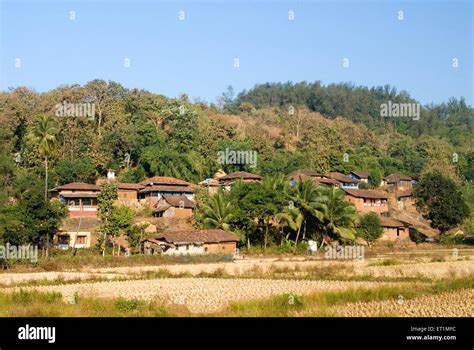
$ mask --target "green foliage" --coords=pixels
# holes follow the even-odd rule
[[[383,226],[382,228],[379,215],[375,213],[369,213],[360,217],[357,230],[357,235],[365,240],[369,243],[373,243],[382,235],[383,231]]]
[[[115,306],[117,310],[127,312],[139,310],[141,308],[145,307],[146,305],[145,301],[137,299],[128,299],[120,298],[115,301]]]
[[[206,202],[200,204],[198,211],[196,215],[198,222],[201,222],[204,227],[211,228],[217,228],[225,230],[230,230],[230,222],[233,216],[233,205],[228,194],[224,193],[220,188],[218,192],[213,195],[208,197]]]
[[[148,223],[144,223],[146,224],[138,224],[130,226],[126,231],[127,240],[129,244],[132,249],[133,254],[134,253],[138,252],[140,243],[144,239],[146,235],[145,230],[148,225]]]
[[[98,244],[101,248],[103,255],[105,254],[106,244],[107,238],[110,234],[113,236],[117,234],[118,230],[117,225],[113,222],[114,208],[113,204],[117,197],[117,187],[111,183],[106,182],[101,185],[101,190],[97,197],[98,205],[98,216],[101,222],[99,229],[97,231],[102,234],[98,236]]]
[[[407,93],[389,86],[369,88],[347,84],[324,85],[320,82],[282,83],[265,83],[236,95],[230,86],[219,101],[220,109],[201,102],[192,103],[185,97],[174,99],[139,89],[127,89],[115,82],[96,79],[84,85],[65,85],[41,94],[25,88],[18,88],[0,94],[0,191],[0,235],[12,242],[42,241],[46,230],[38,224],[46,218],[45,213],[56,208],[34,207],[37,193],[36,179],[44,177],[43,191],[47,194],[47,187],[75,181],[92,183],[109,168],[114,168],[121,182],[138,182],[151,175],[172,176],[196,183],[213,176],[219,166],[216,152],[227,148],[239,151],[258,151],[257,168],[252,168],[247,164],[222,164],[225,171],[245,170],[268,177],[302,168],[323,172],[361,170],[371,171],[369,187],[375,187],[382,175],[398,172],[419,178],[424,174],[437,170],[463,187],[464,198],[471,209],[471,216],[462,223],[463,209],[454,205],[446,213],[467,232],[473,232],[473,203],[469,195],[469,181],[474,179],[474,155],[472,151],[472,138],[474,127],[473,109],[462,99],[451,99],[445,103],[421,107],[421,119],[380,118],[380,104],[388,102],[418,102]],[[232,204],[229,214],[218,214],[221,228],[225,223],[250,244],[266,242],[270,245],[310,237],[321,239],[326,235],[336,239],[351,237],[352,228],[349,222],[336,225],[324,208],[328,203],[309,185],[299,185],[287,190],[280,187],[275,195],[264,186],[235,185],[227,198]],[[55,118],[52,112],[58,101],[95,103],[95,118]],[[24,173],[33,178],[32,200],[15,188],[15,183]],[[298,234],[282,216],[276,221],[278,213],[288,214],[295,220],[300,214],[304,218]],[[210,220],[206,225],[198,217],[202,210],[198,204],[197,221],[202,226],[215,226]],[[290,200],[299,213],[287,210]],[[115,232],[102,221],[102,230]],[[14,160],[18,152],[22,160],[15,164]],[[290,104],[295,108],[294,114],[289,113]],[[441,227],[452,227],[442,220]],[[47,225],[53,232],[56,224]],[[213,203],[212,210],[217,210],[217,203]],[[440,203],[439,214],[445,209]]]
[[[450,179],[437,172],[425,174],[416,187],[414,191],[414,195],[417,200],[417,205],[420,209],[425,211],[425,217],[431,221],[431,226],[444,232],[462,223],[469,215],[469,209],[457,185]]]
[[[25,172],[18,175],[15,181],[13,194],[16,201],[0,208],[0,240],[3,242],[18,245],[29,243],[39,244],[44,243],[58,230],[60,220],[67,215],[67,209],[58,201],[44,201],[44,185],[39,177],[29,173]]]
[[[96,172],[93,160],[89,157],[83,157],[76,160],[62,160],[58,161],[54,168],[54,172],[53,177],[59,185],[61,185],[73,182],[78,182],[93,183],[96,178]]]

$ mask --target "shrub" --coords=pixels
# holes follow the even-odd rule
[[[12,295],[12,299],[15,304],[29,304],[32,302],[33,298],[32,293],[21,289],[19,290],[21,291],[15,292]]]
[[[147,304],[142,300],[134,299],[129,299],[119,298],[114,304],[115,308],[120,311],[125,311],[125,312],[137,310],[141,308]]]

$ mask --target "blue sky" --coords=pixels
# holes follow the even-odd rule
[[[130,88],[142,88],[172,97],[186,92],[192,99],[197,98],[212,102],[231,84],[237,92],[268,81],[320,81],[324,83],[351,82],[357,85],[375,86],[389,84],[408,91],[415,98],[424,103],[447,101],[450,96],[464,96],[469,104],[473,105],[473,25],[474,19],[472,1],[174,1],[45,1],[1,0],[0,90],[5,90],[9,87],[26,86],[42,92],[64,84],[84,83],[96,78],[116,81]],[[15,58],[21,58],[21,68],[15,68]],[[294,11],[295,20],[288,20],[289,11]],[[349,59],[349,67],[343,68],[343,58]],[[458,58],[459,67],[453,68],[453,58]],[[70,10],[75,12],[75,20],[69,20]],[[185,12],[185,20],[179,20],[180,10]],[[398,20],[398,11],[403,11],[404,20]],[[123,66],[127,57],[130,61],[130,67]],[[234,67],[234,59],[239,59],[239,68]]]

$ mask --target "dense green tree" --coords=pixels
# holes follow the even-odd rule
[[[97,197],[98,205],[98,216],[100,220],[101,224],[98,230],[97,230],[99,234],[98,239],[98,244],[102,252],[102,255],[105,256],[107,241],[109,235],[114,236],[117,231],[117,227],[114,222],[112,217],[114,214],[114,202],[117,198],[117,187],[112,183],[105,182],[101,186],[101,190]]]
[[[424,212],[424,216],[431,221],[431,226],[444,232],[462,223],[469,215],[469,209],[459,189],[453,181],[438,172],[425,174],[415,188],[414,195],[417,201],[417,206]]]
[[[359,219],[357,230],[357,236],[363,238],[369,244],[371,244],[377,240],[381,236],[383,232],[383,228],[381,225],[380,216],[376,213],[369,213],[362,215]]]

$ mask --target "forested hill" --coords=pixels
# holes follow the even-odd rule
[[[44,171],[44,157],[28,136],[34,128],[38,128],[38,116],[45,115],[52,118],[57,145],[49,158],[50,186],[76,181],[93,182],[110,168],[115,169],[122,181],[139,181],[148,176],[159,175],[172,176],[195,182],[211,177],[220,168],[226,171],[244,170],[265,175],[279,172],[288,173],[298,168],[308,168],[321,171],[379,170],[382,175],[399,172],[417,177],[425,172],[436,169],[453,178],[459,183],[474,179],[473,109],[461,99],[451,99],[442,105],[422,107],[419,120],[399,117],[381,118],[381,103],[417,103],[408,94],[389,87],[379,88],[355,87],[346,83],[324,86],[319,83],[277,83],[258,85],[233,97],[231,89],[223,94],[220,105],[189,101],[186,95],[173,99],[138,89],[128,89],[115,82],[95,80],[83,85],[61,86],[45,93],[38,93],[26,88],[17,88],[0,94],[1,154],[1,175],[2,189],[10,188],[18,176],[28,174],[42,175]],[[256,151],[258,155],[256,168],[248,164],[219,164],[217,153],[226,149]],[[58,104],[76,104],[90,103],[96,106],[92,117],[58,115]]]
[[[256,85],[253,89],[239,93],[237,97],[228,104],[228,110],[238,113],[238,109],[242,104],[256,108],[269,107],[288,108],[288,106],[304,106],[310,110],[331,118],[341,116],[355,122],[363,123],[372,130],[382,130],[387,123],[395,125],[398,132],[416,136],[426,134],[447,136],[453,144],[469,141],[465,137],[473,134],[473,109],[467,106],[463,98],[448,98],[447,102],[439,105],[421,106],[421,120],[414,121],[409,118],[402,118],[398,120],[380,118],[381,106],[389,101],[393,103],[420,103],[405,91],[397,92],[396,88],[389,85],[382,87],[372,87],[356,86],[348,83],[332,84],[325,86],[318,81],[313,83],[304,82],[296,83],[269,83]],[[226,97],[232,94],[232,91],[227,91]]]

